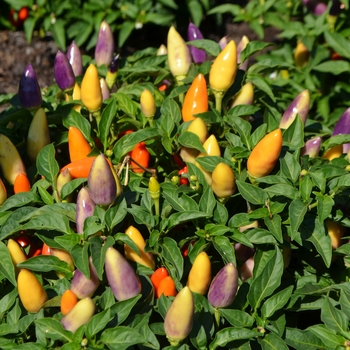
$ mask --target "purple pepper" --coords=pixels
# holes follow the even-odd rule
[[[135,271],[131,265],[119,251],[112,247],[108,247],[105,258],[105,270],[107,279],[113,293],[117,301],[121,301],[129,299],[138,295],[141,291],[141,285]]]
[[[248,37],[245,34],[241,39],[237,46],[237,63],[240,64],[239,69],[245,71],[248,67],[249,60],[247,59],[243,62],[241,62],[241,54],[242,52],[246,47],[250,41]]]
[[[219,45],[222,51],[227,45],[228,43],[228,38],[229,37],[225,36],[221,38],[219,42]]]
[[[30,109],[35,109],[40,107],[42,103],[42,97],[40,87],[38,83],[37,77],[33,67],[31,64],[29,64],[22,75],[20,80],[18,93],[21,104],[23,108]]]
[[[217,274],[213,279],[210,285],[207,298],[210,304],[215,308],[222,308],[227,307],[232,304],[236,294],[238,286],[238,272],[236,266],[231,262],[222,267]]]
[[[88,184],[91,197],[95,204],[102,205],[109,205],[115,201],[116,197],[116,183],[110,166],[104,154],[100,154],[94,160],[89,173],[88,180]]]
[[[103,65],[109,65],[111,62],[113,57],[115,46],[113,34],[109,25],[106,21],[102,21],[99,31],[98,36],[97,42],[95,50],[95,61],[98,66]]]
[[[345,111],[340,117],[334,128],[332,135],[333,136],[344,134],[350,134],[350,107],[345,110]],[[347,153],[350,149],[350,143],[346,143],[348,144],[343,144],[343,153]]]
[[[105,100],[109,98],[110,96],[110,91],[108,86],[107,85],[106,81],[102,76],[100,79],[100,84],[102,95],[103,100]]]
[[[119,54],[117,54],[117,55],[113,57],[112,61],[110,62],[106,76],[106,82],[109,89],[111,90],[116,81],[118,73],[119,61]]]
[[[70,288],[80,300],[86,297],[91,297],[98,287],[100,283],[97,273],[96,269],[92,263],[92,259],[93,258],[89,257],[90,278],[87,278],[81,271],[77,269],[74,273],[74,275],[71,281]]]
[[[57,84],[61,90],[68,93],[72,91],[74,87],[75,83],[75,77],[72,66],[70,64],[68,59],[64,53],[59,50],[58,51],[55,57],[54,68],[54,73],[55,79]]]
[[[206,51],[202,50],[190,45],[191,46],[189,46],[192,58],[194,63],[200,64],[206,61],[207,57]],[[188,28],[188,41],[190,41],[199,40],[204,38],[201,32],[197,26],[190,22]]]
[[[72,41],[71,45],[67,48],[66,56],[68,60],[72,67],[75,77],[79,76],[83,74],[83,69],[82,56],[79,48],[75,42],[76,41]]]
[[[84,223],[86,218],[92,216],[96,205],[91,198],[89,191],[84,187],[82,187],[79,192],[77,196],[76,205],[76,225],[77,233],[82,234],[84,231]]]
[[[309,91],[307,89],[300,92],[287,108],[283,115],[279,125],[279,127],[283,129],[287,129],[293,122],[298,114],[299,114],[304,124],[305,124],[308,114],[309,111],[310,97]]]
[[[324,13],[327,9],[327,5],[323,2],[318,0],[303,0],[303,4],[306,6],[309,11],[316,15],[320,15]]]
[[[319,136],[312,138],[307,141],[306,141],[305,145],[302,149],[300,155],[302,156],[307,155],[311,158],[318,156],[320,149],[322,138]]]

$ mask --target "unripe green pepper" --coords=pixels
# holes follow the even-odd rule
[[[50,137],[47,118],[46,114],[43,108],[39,108],[34,115],[28,131],[26,148],[29,159],[34,163],[37,157],[42,148],[43,148],[51,142]]]
[[[225,201],[233,195],[236,189],[235,178],[233,171],[230,166],[225,163],[220,162],[215,168],[212,173],[212,187],[213,191],[220,201]]]
[[[178,346],[189,334],[191,330],[193,325],[194,313],[194,299],[191,291],[189,287],[185,286],[175,297],[166,314],[164,321],[164,328],[166,336],[172,346]]]
[[[209,79],[210,87],[212,91],[215,96],[216,102],[216,109],[221,113],[222,100],[223,96],[233,83],[237,72],[237,54],[235,42],[231,40],[215,59],[211,67],[209,74]]]
[[[247,164],[247,169],[248,173],[251,178],[258,178],[263,177],[269,174],[273,169],[279,157],[282,147],[282,134],[281,129],[278,128],[264,136],[253,149],[248,159]]]
[[[167,40],[168,60],[169,67],[172,74],[176,79],[179,82],[184,79],[188,72],[190,65],[192,61],[190,51],[188,47],[185,42],[181,36],[177,31],[174,26],[171,26],[168,32]]]
[[[209,257],[206,252],[202,251],[202,252],[198,254],[194,261],[191,269],[188,276],[187,286],[189,287],[191,291],[199,294],[203,295],[207,292],[211,279],[211,262]]]

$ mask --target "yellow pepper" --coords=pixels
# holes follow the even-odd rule
[[[205,251],[198,254],[194,261],[191,269],[188,276],[187,286],[189,287],[191,291],[199,294],[204,295],[208,290],[211,279],[211,263],[209,257]]]
[[[233,195],[236,189],[235,178],[233,171],[230,166],[225,163],[219,163],[215,168],[212,174],[212,187],[213,191],[220,201],[225,201]]]
[[[82,80],[81,87],[81,99],[85,107],[92,113],[96,112],[101,108],[103,99],[100,85],[100,81],[97,68],[94,64],[90,64],[85,73]]]

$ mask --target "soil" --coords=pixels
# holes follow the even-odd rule
[[[42,38],[35,34],[30,45],[26,40],[23,31],[0,31],[0,55],[1,59],[0,68],[0,95],[5,94],[13,94],[17,93],[19,81],[23,72],[28,64],[32,64],[37,75],[38,81],[41,88],[52,85],[54,81],[53,67],[54,61],[58,48],[53,39],[49,34]],[[234,39],[237,44],[243,35],[247,35],[250,40],[259,40],[256,34],[244,23],[232,23],[232,19],[226,19],[226,21],[221,27],[213,26],[213,23],[206,23],[202,31],[205,38],[217,41],[219,41],[222,36],[227,35],[229,39]],[[121,53],[122,55],[126,55],[130,54],[136,50],[144,48],[148,46],[159,47],[162,43],[166,44],[166,30],[162,31],[157,30],[153,27],[144,28],[140,31],[136,31],[131,35]],[[277,32],[273,28],[268,28],[265,32],[265,41],[275,41]],[[185,27],[179,34],[186,36]]]

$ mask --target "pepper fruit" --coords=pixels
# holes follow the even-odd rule
[[[31,188],[31,185],[29,180],[26,174],[22,173],[19,173],[14,182],[14,192],[15,194],[23,192],[29,192]]]
[[[108,23],[104,20],[100,25],[97,42],[95,49],[95,56],[94,56],[97,66],[104,65],[109,65],[112,60],[115,47],[114,39],[112,31]]]
[[[39,108],[35,113],[32,120],[28,130],[26,147],[26,151],[29,158],[32,162],[35,162],[37,157],[41,150],[43,148],[51,142],[50,138],[50,134],[48,124],[47,116],[43,108]]]
[[[75,77],[79,76],[83,74],[83,68],[82,57],[81,52],[74,39],[67,49],[66,56],[69,62],[72,67],[73,72],[75,76]]]
[[[164,323],[164,329],[166,336],[168,340],[172,346],[177,346],[188,336],[192,329],[194,317],[194,300],[193,295],[189,287],[185,286],[175,297],[167,312],[165,316]]]
[[[227,45],[228,43],[228,38],[229,37],[226,36],[222,37],[219,41],[219,43],[218,43],[222,51]]]
[[[211,263],[210,259],[208,255],[205,251],[203,251],[197,255],[190,270],[188,277],[187,284],[191,291],[202,295],[206,294],[207,290],[208,290],[211,279]]]
[[[154,203],[155,209],[155,215],[159,216],[160,212],[160,202],[159,204],[160,196],[160,185],[156,178],[153,176],[151,176],[149,182],[149,190],[150,196]]]
[[[310,53],[306,46],[305,45],[301,40],[298,40],[296,48],[294,52],[294,59],[295,63],[298,68],[302,68],[308,64],[309,60]]]
[[[117,55],[113,57],[112,61],[110,62],[106,76],[106,81],[107,85],[109,88],[111,90],[116,81],[118,73],[119,59],[119,54],[117,54]]]
[[[242,282],[244,282],[250,278],[253,277],[253,272],[255,263],[254,260],[254,256],[252,256],[246,260],[242,266],[241,266],[239,271]]]
[[[184,122],[196,119],[195,114],[203,113],[208,111],[208,97],[207,86],[205,78],[203,74],[199,73],[192,83],[190,87],[185,96],[185,97],[182,109],[182,118]]]
[[[74,263],[72,257],[69,252],[63,249],[54,248],[50,248],[50,255],[56,257],[62,261],[67,263],[68,264],[71,271],[73,272],[74,270]],[[63,278],[66,276],[65,274],[60,272],[56,272],[56,274],[59,278]]]
[[[108,100],[106,99],[110,98],[110,90],[108,86],[107,85],[106,81],[102,76],[100,79],[100,84],[102,95],[102,97],[103,101]]]
[[[197,64],[201,64],[207,60],[207,56],[206,51],[195,47],[191,45],[190,46],[190,51],[192,58],[193,62]],[[189,42],[197,40],[204,39],[203,35],[200,30],[196,25],[191,22],[190,22],[188,26],[187,33],[188,40]]]
[[[66,55],[62,51],[58,50],[55,57],[54,66],[54,74],[56,82],[59,88],[63,91],[69,95],[71,95],[75,84],[75,77],[73,69]]]
[[[203,120],[199,117],[196,117],[191,123],[186,131],[191,132],[192,132],[198,136],[202,144],[207,140],[208,136],[208,131],[207,126]],[[199,151],[193,148],[183,147],[182,147],[180,151],[180,155],[183,161],[186,162],[195,163],[195,158],[199,155]]]
[[[81,85],[81,99],[85,107],[92,113],[99,111],[102,105],[102,94],[101,90],[99,77],[97,69],[95,65],[91,63],[87,69],[83,77]]]
[[[160,298],[162,294],[163,295],[166,297],[171,296],[173,297],[177,295],[177,291],[176,288],[175,283],[171,276],[167,276],[161,280],[159,286],[156,291],[156,294],[157,298]]]
[[[146,243],[142,235],[138,229],[131,225],[126,229],[125,233],[136,245],[139,249],[140,255],[132,249],[126,244],[124,244],[124,254],[126,259],[136,262],[148,267],[154,271],[155,263],[154,259],[153,254],[149,252],[145,252],[144,250]]]
[[[91,156],[93,157],[86,157],[70,163],[66,165],[60,169],[60,172],[62,172],[66,169],[70,170],[71,175],[74,179],[77,178],[87,178],[89,175],[89,173],[96,156]]]
[[[301,149],[300,154],[302,156],[307,155],[311,158],[318,156],[322,140],[323,139],[319,136],[315,137],[314,137],[306,141],[305,146]]]
[[[238,287],[238,272],[236,266],[231,262],[220,269],[216,275],[211,282],[208,293],[208,300],[211,305],[215,308],[224,308],[230,306],[235,298]]]
[[[131,161],[130,163],[132,171],[136,173],[142,173],[145,171],[144,168],[148,168],[150,159],[150,154],[146,147],[145,143],[143,142],[139,142],[130,153]],[[139,166],[141,165],[142,167]]]
[[[251,178],[258,178],[263,177],[267,175],[272,171],[275,166],[280,154],[282,147],[282,134],[281,129],[277,129],[272,131],[263,137],[253,149],[249,157],[247,163],[247,169],[248,173]]]
[[[77,302],[75,306],[61,319],[61,323],[64,329],[70,331],[74,333],[77,329],[83,325],[88,323],[94,314],[96,309],[94,301],[91,298],[87,297]]]
[[[189,181],[188,178],[181,176],[187,174],[188,174],[188,168],[186,165],[185,167],[181,169],[178,172],[179,177],[180,175],[180,181],[179,179],[180,185],[189,185]]]
[[[0,207],[7,199],[7,190],[2,179],[0,177]]]
[[[26,269],[21,269],[18,275],[17,280],[18,294],[24,308],[29,312],[37,313],[43,305],[48,299],[48,296],[45,290],[35,275],[30,271]]]
[[[327,4],[321,1],[317,0],[303,0],[303,4],[305,5],[307,9],[315,15],[320,15],[324,13],[327,9]]]
[[[109,247],[106,252],[105,261],[105,270],[107,279],[113,293],[117,301],[121,301],[129,299],[138,295],[141,291],[141,286],[137,275],[133,268],[123,255],[119,251],[112,247]]]
[[[100,281],[95,267],[92,262],[92,258],[89,256],[89,266],[90,276],[88,279],[78,268],[74,273],[70,286],[70,290],[76,295],[78,299],[83,299],[87,297],[91,297],[94,293],[100,284]]]
[[[161,44],[157,51],[157,56],[166,55],[167,55],[168,51],[165,45],[163,44]]]
[[[155,99],[153,94],[148,89],[144,89],[141,94],[140,99],[141,110],[145,117],[150,118],[151,118],[155,115],[156,109]]]
[[[250,42],[248,37],[245,34],[241,39],[237,46],[237,62],[239,66],[239,69],[246,71],[248,67],[249,60],[248,59],[243,62],[241,62],[241,54],[248,44]]]
[[[22,173],[27,174],[26,169],[21,157],[17,149],[10,139],[6,136],[0,133],[0,167],[3,175],[6,181],[11,185],[13,185],[16,178],[18,174]]]
[[[15,268],[15,270],[16,276],[19,272],[19,268],[16,266],[19,264],[27,260],[27,257],[23,250],[22,250],[20,245],[14,240],[13,239],[9,239],[7,243],[7,248],[10,254],[12,262]]]
[[[176,79],[178,83],[185,78],[188,72],[191,62],[192,62],[191,57],[190,50],[181,36],[177,31],[174,26],[171,26],[168,32],[167,40],[168,60],[169,67],[172,74]]]
[[[326,219],[325,222],[328,234],[330,236],[332,249],[335,250],[341,246],[343,242],[342,238],[344,235],[345,230],[343,226],[340,224],[329,219]]]
[[[332,135],[333,136],[344,134],[350,134],[350,107],[343,112],[338,121],[335,125],[333,130]],[[343,153],[347,153],[350,149],[350,143],[346,143],[348,144],[341,145],[337,145],[328,150],[322,157],[331,160],[340,157]]]
[[[77,304],[78,300],[77,296],[69,289],[67,289],[62,295],[60,303],[60,308],[62,315],[65,315]]]
[[[157,291],[157,290],[162,279],[163,279],[168,276],[169,276],[167,269],[165,267],[161,267],[157,269],[156,269],[150,278],[155,291]]]
[[[78,234],[83,234],[84,230],[84,223],[86,218],[92,216],[96,205],[92,199],[88,190],[84,187],[82,187],[79,191],[77,196],[76,203],[76,229]]]
[[[235,178],[234,173],[230,166],[225,163],[221,162],[217,164],[212,173],[212,182],[211,186],[213,191],[218,198],[219,201],[224,202],[228,200],[235,192],[236,188]]]
[[[301,118],[304,125],[308,116],[310,101],[310,92],[306,89],[299,93],[296,97],[287,108],[282,117],[279,126],[282,129],[287,129],[293,122],[298,114]]]
[[[62,189],[64,185],[68,183],[73,179],[69,171],[69,169],[65,169],[63,172],[59,173],[58,177],[57,175],[56,186],[57,191],[59,200],[63,199],[62,198]],[[71,202],[73,196],[72,192],[65,200],[67,202]]]
[[[244,84],[240,90],[234,97],[232,102],[230,108],[232,108],[238,105],[252,105],[254,101],[254,88],[253,83],[249,82],[245,84]]]
[[[111,170],[111,167],[104,154],[99,154],[95,159],[91,167],[88,178],[88,184],[90,195],[95,204],[107,206],[112,204],[116,198],[116,182]]]
[[[70,126],[68,130],[68,146],[70,161],[73,162],[87,157],[91,151],[92,149],[90,145],[87,141],[82,133],[78,128],[74,126]]]
[[[215,97],[216,104],[216,108],[221,114],[222,102],[223,96],[233,83],[237,72],[237,53],[235,41],[231,40],[215,59],[211,67],[209,74],[209,84],[212,91]]]
[[[40,87],[38,83],[37,77],[33,67],[30,63],[26,68],[24,72],[21,77],[19,84],[18,96],[22,106],[27,109],[35,109],[40,107],[42,103],[42,97]]]

